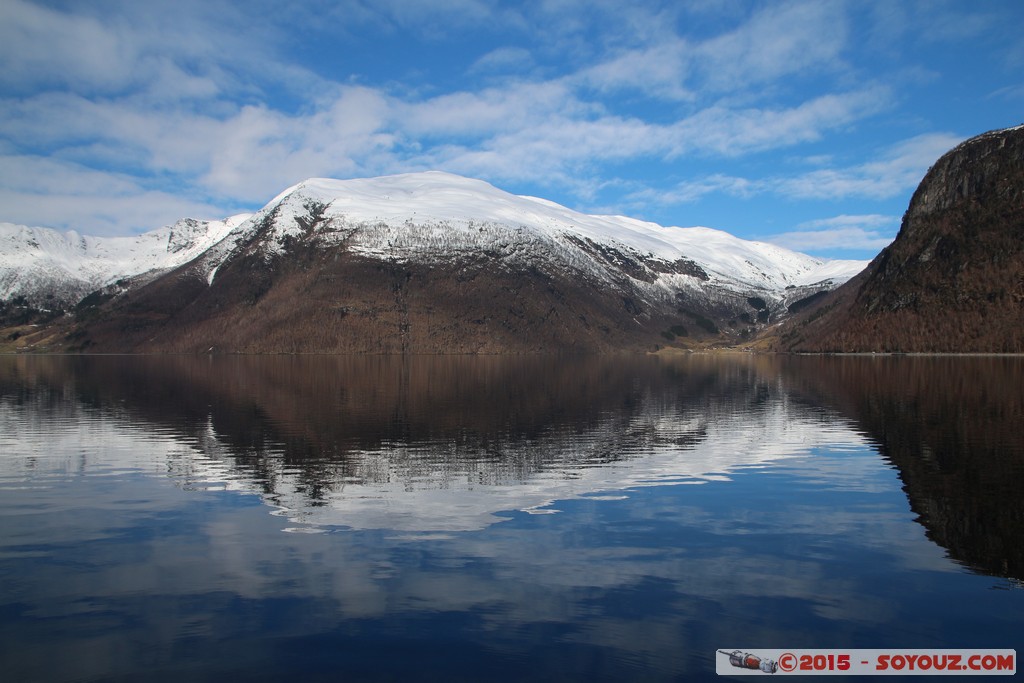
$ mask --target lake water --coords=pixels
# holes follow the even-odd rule
[[[715,650],[741,648],[1021,648],[1024,618],[1024,358],[687,356],[675,357],[0,357],[0,677],[10,681],[628,681],[715,680]]]

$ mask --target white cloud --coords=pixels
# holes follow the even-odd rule
[[[40,82],[70,84],[83,88],[107,90],[121,87],[129,79],[136,66],[138,54],[134,46],[120,37],[114,27],[104,25],[94,18],[64,13],[19,0],[6,0],[0,10],[0,58],[4,65],[0,72],[0,82],[9,87],[36,87]]]
[[[818,138],[826,132],[872,112],[886,99],[875,90],[820,97],[790,109],[732,111],[718,105],[675,123],[654,124],[635,117],[611,116],[598,102],[582,99],[565,79],[540,82],[515,81],[477,92],[457,92],[426,99],[402,99],[377,88],[342,86],[320,94],[317,108],[290,114],[261,105],[247,105],[218,116],[179,109],[154,108],[147,102],[91,99],[68,93],[47,93],[21,100],[0,102],[7,138],[32,140],[42,150],[56,150],[62,158],[106,163],[175,178],[195,194],[223,197],[227,203],[261,203],[285,187],[312,176],[348,177],[435,167],[498,180],[540,180],[570,188],[594,187],[595,164],[644,158],[665,159],[691,153],[707,156],[735,156],[752,151],[783,147]],[[691,200],[714,191],[751,194],[757,185],[719,177],[698,188],[679,188],[679,201]]]
[[[263,107],[245,107],[238,114],[216,124],[212,130],[214,137],[209,140],[208,170],[197,179],[200,185],[215,193],[248,201],[262,201],[270,198],[283,188],[312,176],[347,176],[369,172],[391,165],[390,149],[396,144],[396,134],[387,130],[391,108],[389,100],[378,92],[367,88],[350,87],[343,89],[329,107],[309,113],[291,116]]]
[[[839,128],[888,106],[889,94],[883,87],[819,97],[790,108],[733,110],[717,105],[673,123],[652,123],[639,118],[612,115],[595,103],[584,100],[564,80],[539,83],[515,83],[506,88],[492,88],[479,93],[462,92],[421,102],[392,103],[399,113],[392,117],[410,140],[449,136],[449,141],[411,159],[458,172],[501,178],[558,180],[562,184],[571,184],[570,176],[585,172],[596,163],[644,158],[670,159],[689,154],[732,157],[755,151],[782,148],[822,137],[826,132]],[[701,195],[720,188],[722,177],[717,178]],[[739,191],[744,183],[730,182],[731,191]],[[693,200],[694,187],[682,191]],[[753,192],[756,188],[749,183],[744,191]]]
[[[394,125],[414,137],[435,137],[450,136],[457,140],[467,138],[487,139],[502,133],[545,126],[551,119],[560,117],[583,118],[599,112],[600,108],[580,100],[562,80],[535,82],[513,80],[500,87],[493,87],[474,92],[460,91],[423,100],[392,101]]]
[[[154,229],[184,217],[207,219],[222,218],[235,212],[237,207],[230,204],[218,205],[147,187],[129,175],[91,169],[74,163],[39,157],[0,156],[0,203],[5,221],[18,224],[76,230],[80,233],[100,236],[117,235]]]
[[[850,250],[877,252],[889,245],[894,238],[900,222],[899,217],[874,214],[868,215],[843,215],[831,218],[811,221],[798,225],[796,230],[768,237],[765,241],[787,248],[808,253],[823,251]]]
[[[628,198],[630,205],[639,206],[646,204],[670,205],[695,202],[710,194],[723,194],[736,197],[749,197],[762,191],[762,187],[757,181],[721,174],[714,174],[694,180],[682,182],[667,190],[646,189],[632,193]]]
[[[5,122],[2,133],[28,155],[49,154],[66,159],[76,159],[100,168],[113,165],[128,172],[167,174],[191,176],[204,170],[219,134],[219,121],[208,116],[174,109],[155,109],[143,104],[106,99],[95,100],[68,93],[45,93],[35,97],[18,100],[0,100],[0,116]]]
[[[841,4],[827,1],[770,3],[735,30],[707,41],[700,46],[699,51],[702,76],[708,85],[719,91],[742,89],[784,77],[837,69],[841,64],[840,56],[847,42],[846,18]]]
[[[4,131],[9,138],[32,139],[43,152],[58,150],[61,158],[115,163],[120,167],[171,176],[205,194],[220,195],[232,201],[260,202],[273,196],[284,187],[314,175],[345,174],[372,167],[376,154],[391,147],[395,135],[384,131],[392,112],[392,103],[378,91],[356,87],[339,88],[325,107],[290,115],[261,105],[243,106],[220,118],[188,111],[153,109],[135,102],[95,101],[70,94],[46,94],[18,102],[0,101],[0,111],[8,121]]]
[[[526,70],[534,66],[534,59],[529,50],[521,47],[501,47],[491,51],[476,60],[468,69],[469,73],[494,73],[510,71],[521,71]]]
[[[499,131],[480,143],[471,145],[444,145],[432,148],[412,158],[417,167],[442,169],[461,174],[505,181],[542,181],[547,184],[570,189],[576,196],[589,198],[606,181],[594,178],[593,165],[612,160],[628,159],[640,154],[657,152],[657,135],[642,121],[605,117],[589,120],[552,116],[539,126],[527,126],[506,131]]]
[[[690,70],[690,48],[684,41],[676,39],[665,43],[623,53],[611,59],[582,70],[573,77],[574,81],[604,93],[626,90],[636,90],[661,99],[685,101],[695,100],[696,96],[686,85]]]
[[[899,143],[881,153],[879,159],[843,168],[825,168],[791,176],[775,175],[759,178],[746,178],[722,174],[713,174],[681,182],[667,190],[645,190],[633,193],[629,199],[633,202],[648,202],[664,205],[670,205],[695,201],[713,193],[742,198],[749,198],[763,194],[773,194],[792,199],[836,200],[854,197],[873,199],[889,199],[911,191],[919,185],[927,170],[939,157],[962,141],[961,137],[946,133],[918,136]]]
[[[639,45],[614,52],[611,57],[583,69],[573,78],[599,92],[638,91],[652,97],[673,101],[695,101],[708,95],[719,96],[725,92],[733,99],[744,99],[751,90],[784,78],[846,69],[841,54],[847,43],[847,24],[841,5],[833,2],[790,3],[768,4],[732,30],[704,40],[694,40],[660,30],[657,40],[643,39]]]
[[[894,231],[899,225],[901,220],[900,216],[894,216],[877,214],[855,215],[844,214],[830,218],[807,221],[796,226],[796,230],[834,229],[856,227],[873,230],[884,229]]]
[[[56,193],[72,195],[87,195],[105,191],[111,195],[115,195],[136,190],[139,185],[129,176],[124,174],[104,173],[70,162],[45,157],[5,155],[0,157],[0,185],[15,191],[45,195]]]
[[[891,96],[885,87],[874,87],[842,94],[828,94],[813,98],[792,107],[736,109],[719,104],[703,110],[679,122],[672,127],[674,154],[681,155],[692,151],[729,156],[735,156],[746,153],[787,147],[800,143],[819,140],[825,132],[844,127],[855,121],[879,112],[890,106]]]
[[[259,98],[265,86],[297,92],[323,85],[323,80],[307,69],[297,67],[282,57],[281,51],[288,46],[287,36],[249,6],[210,0],[178,0],[173,3],[141,3],[128,0],[113,0],[108,3],[72,3],[59,10],[23,0],[5,0],[0,6],[0,83],[9,94],[56,90],[88,97],[124,98],[157,106],[204,106],[220,98]]]
[[[60,178],[83,188],[67,195],[82,198],[91,186],[100,207],[112,196],[134,197],[153,191],[183,197],[181,206],[258,205],[285,187],[310,176],[346,177],[436,168],[497,180],[515,180],[569,189],[577,197],[593,195],[595,187],[636,187],[636,177],[615,177],[616,169],[648,162],[676,173],[690,159],[723,165],[667,190],[642,191],[625,200],[674,205],[722,195],[749,198],[768,193],[794,199],[891,198],[915,186],[930,162],[960,139],[948,134],[924,134],[882,153],[875,161],[833,166],[846,156],[822,145],[792,153],[817,156],[818,169],[782,176],[782,163],[763,176],[743,178],[735,163],[753,155],[828,140],[901,105],[892,77],[864,80],[848,62],[859,47],[851,38],[852,17],[866,14],[837,2],[790,2],[706,8],[608,0],[543,0],[510,9],[496,0],[443,0],[278,4],[267,1],[184,0],[171,4],[122,1],[53,5],[7,0],[0,11],[0,146],[9,168],[26,163],[25,174],[62,197],[67,193],[33,170],[49,156]],[[415,57],[395,52],[397,71],[360,31],[394,43],[407,36],[419,49],[440,37],[454,38],[452,53],[439,60],[423,55],[423,82],[395,83],[393,73],[420,68]],[[17,205],[4,206],[0,221],[27,215],[27,197],[44,195],[19,183],[13,170],[4,185]],[[293,46],[309,36],[311,46],[334,45],[358,37],[359,53],[326,52],[313,62]],[[344,69],[378,67],[386,74],[375,81]],[[113,222],[97,213],[95,223],[112,230]],[[157,198],[153,204],[178,211],[173,202]],[[463,63],[451,57],[468,44]]]
[[[883,199],[897,196],[918,185],[929,167],[943,154],[960,142],[964,138],[947,133],[936,133],[918,136],[898,144],[887,152],[878,160],[843,169],[823,169],[790,178],[778,179],[773,182],[775,191],[789,197],[801,199],[833,199],[854,196]]]

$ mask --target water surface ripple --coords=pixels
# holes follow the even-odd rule
[[[1024,629],[1024,496],[1024,360],[1017,358],[822,358],[694,355],[681,357],[0,357],[0,658],[11,681],[241,680],[436,680],[441,681],[714,680],[714,651],[723,648],[1013,648]]]

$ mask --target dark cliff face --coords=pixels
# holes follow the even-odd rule
[[[929,171],[912,198],[896,240],[877,257],[864,272],[827,297],[818,306],[792,321],[782,330],[777,347],[786,350],[820,352],[1024,352],[1024,126],[987,133],[967,141],[945,154]]]

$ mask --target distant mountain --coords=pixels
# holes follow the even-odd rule
[[[0,223],[0,301],[20,296],[35,306],[70,307],[95,290],[123,279],[135,279],[137,284],[190,261],[213,245],[250,216],[243,214],[220,221],[181,220],[172,225],[131,237],[108,238],[81,236],[73,231],[65,233],[50,229]]]
[[[78,302],[72,328],[46,342],[46,346],[101,351],[334,352],[516,352],[642,348],[671,343],[685,346],[713,339],[728,343],[747,338],[799,301],[836,286],[864,267],[864,261],[824,261],[764,243],[749,242],[709,228],[669,228],[624,217],[584,215],[542,199],[511,195],[483,182],[437,172],[348,181],[312,179],[288,189],[248,219],[197,229],[187,260],[156,262],[155,249],[139,260],[152,275],[137,284],[112,270],[103,274],[105,287]],[[151,239],[155,245],[169,240],[163,236]]]
[[[1024,125],[975,136],[947,153],[930,169],[913,196],[896,239],[863,272],[783,325],[775,345],[782,350],[820,352],[1024,352]]]

